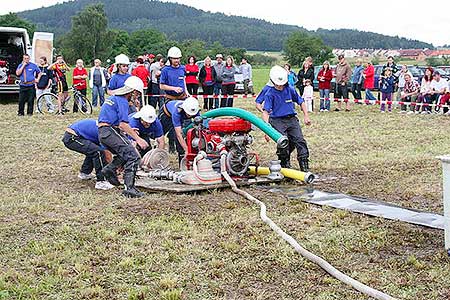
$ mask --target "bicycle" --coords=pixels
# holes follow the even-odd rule
[[[92,114],[92,107],[91,103],[87,97],[83,95],[80,91],[75,88],[78,85],[73,85],[70,89],[71,94],[68,95],[63,101],[61,105],[61,109],[62,113],[70,111],[71,106],[72,107],[83,114]],[[51,92],[42,93],[37,100],[37,108],[40,113],[45,114],[54,114],[58,113],[58,96],[54,88],[52,88]]]

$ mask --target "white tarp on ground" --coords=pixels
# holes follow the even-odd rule
[[[316,190],[309,190],[306,188],[295,187],[295,188],[284,187],[269,189],[273,192],[282,192],[292,199],[299,199],[306,202],[319,205],[323,205],[351,211],[373,216],[380,217],[393,220],[397,220],[413,224],[425,226],[438,229],[444,229],[444,216],[437,214],[409,209],[390,204],[372,200],[354,197],[343,194],[336,194],[323,192]]]

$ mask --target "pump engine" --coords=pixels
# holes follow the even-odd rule
[[[186,160],[180,165],[187,170],[192,169],[193,160],[197,155],[199,151],[203,151],[207,154],[207,158],[212,162],[213,168],[220,169],[220,157],[222,152],[226,150],[226,164],[227,172],[235,176],[242,176],[246,173],[251,162],[255,159],[254,164],[259,164],[259,158],[256,153],[249,152],[247,148],[253,142],[253,138],[249,133],[251,130],[251,122],[242,119],[231,117],[210,119],[204,120],[200,117],[195,118],[193,128],[189,129],[186,136],[186,140],[188,151],[186,155]]]

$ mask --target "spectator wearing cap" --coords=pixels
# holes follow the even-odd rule
[[[199,68],[197,64],[196,65],[196,60],[195,56],[190,56],[188,59],[188,63],[185,67],[186,71],[186,84],[188,92],[191,95],[197,95],[198,93],[199,82],[197,78],[197,77],[199,73]]]
[[[352,73],[352,69],[345,59],[344,55],[339,55],[338,58],[339,62],[336,67],[335,75],[336,79],[336,89],[335,98],[339,99],[342,97],[346,103],[346,111],[350,111],[350,103],[348,100],[349,96],[348,89],[348,84]],[[339,100],[335,111],[340,111],[342,103]]]
[[[409,112],[407,112],[407,103],[415,102],[420,91],[420,87],[419,83],[415,80],[413,79],[412,74],[408,72],[404,74],[405,84],[404,89],[401,93],[401,101],[406,103],[401,105],[401,111],[398,113],[404,113],[413,114],[414,112],[414,108],[412,105],[408,105],[410,106]]]
[[[222,70],[224,67],[223,59],[223,55],[222,54],[218,54],[217,53],[216,58],[217,63],[213,66],[214,68],[216,77],[214,79],[213,77],[214,85],[213,93],[216,98],[215,97],[214,104],[214,108],[218,108],[220,107],[219,103],[219,99],[217,97],[221,92],[222,88],[222,77],[221,79]]]
[[[441,78],[440,72],[436,71],[433,74],[433,79],[431,83],[432,92],[433,98],[436,102],[436,103],[440,104],[440,101],[445,101],[446,102],[449,101],[444,99],[449,96],[445,96],[449,91],[448,81],[444,78]],[[436,107],[436,112],[439,112],[439,106]],[[444,98],[443,100],[442,98],[443,96]]]
[[[146,98],[143,96],[147,94],[148,82],[150,77],[150,73],[149,72],[145,66],[143,57],[138,57],[136,60],[136,66],[133,70],[131,75],[136,76],[141,79],[144,85],[144,95],[142,95],[140,100],[138,104],[138,111],[142,106],[147,104],[145,100]],[[145,99],[144,100],[144,101],[141,100]]]

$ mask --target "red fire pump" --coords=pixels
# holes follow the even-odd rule
[[[186,140],[188,151],[186,158],[182,166],[188,170],[192,169],[193,162],[199,151],[203,151],[207,153],[207,158],[211,161],[214,169],[220,169],[220,155],[222,151],[226,151],[226,162],[227,172],[235,176],[242,176],[246,173],[251,162],[255,158],[255,164],[259,164],[259,158],[256,153],[248,152],[247,147],[254,141],[249,133],[251,130],[251,122],[242,119],[233,117],[227,117],[203,120],[201,117],[195,117],[193,128],[189,129],[186,136]]]

